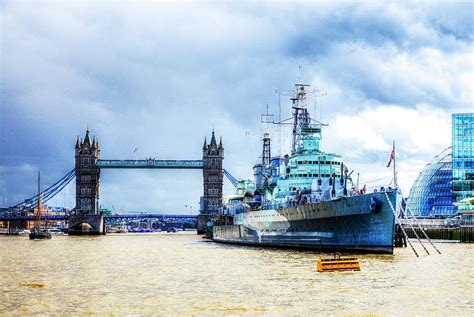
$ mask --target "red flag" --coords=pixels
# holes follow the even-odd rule
[[[395,149],[393,148],[390,156],[389,161],[387,165],[387,167],[390,167],[390,165],[392,161],[395,157]]]

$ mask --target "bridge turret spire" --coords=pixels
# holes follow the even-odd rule
[[[207,150],[207,138],[205,137],[204,139],[203,150]]]
[[[81,147],[81,142],[79,136],[80,135],[77,135],[76,146],[75,144],[75,149],[80,149]]]
[[[214,131],[213,129],[212,134],[210,145],[212,147],[217,147],[217,144]]]
[[[220,140],[218,148],[219,150],[223,150],[224,148],[223,149],[222,137],[220,137]]]
[[[91,141],[89,128],[87,126],[86,134],[84,140],[84,144],[82,145],[90,147],[92,146],[92,141]]]

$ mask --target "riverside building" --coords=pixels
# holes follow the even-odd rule
[[[452,183],[453,191],[453,203],[458,204],[458,203],[467,199],[474,198],[474,113],[467,114],[461,113],[452,115],[452,146],[453,150],[452,157],[453,157],[452,161],[453,179]]]
[[[419,175],[411,188],[409,197],[407,203],[412,213],[418,216],[426,217],[453,216],[460,210],[473,209],[472,201],[474,196],[474,113],[459,113],[452,115],[452,146],[446,149],[436,156],[431,162],[427,164]]]

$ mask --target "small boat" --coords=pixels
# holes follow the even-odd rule
[[[52,237],[51,233],[45,230],[40,230],[42,229],[37,230],[37,228],[35,228],[30,232],[29,237],[31,239],[51,239]]]
[[[47,229],[47,233],[48,232],[55,235],[64,235],[64,232],[59,229],[55,228],[51,229]]]
[[[127,228],[126,224],[124,223],[126,222],[122,222],[120,226],[117,229],[117,233],[127,233],[130,231]]]
[[[40,229],[41,225],[42,203],[42,197],[40,183],[40,174],[38,171],[38,205],[36,213],[35,222],[34,220],[35,226],[31,231],[29,234],[29,239],[33,240],[36,239],[51,239],[52,237],[51,233],[46,230],[48,229]]]

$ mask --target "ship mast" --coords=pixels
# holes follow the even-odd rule
[[[35,226],[35,227],[39,229],[40,225],[41,212],[42,208],[42,199],[41,188],[40,175],[40,171],[38,171],[38,199],[37,216],[37,220]]]
[[[311,120],[307,109],[306,92],[305,87],[310,85],[299,83],[295,84],[296,89],[296,93],[292,99],[293,117],[292,142],[291,154],[294,155],[300,151],[300,143],[301,129],[308,126]]]
[[[262,159],[262,164],[264,167],[268,167],[270,165],[271,159],[271,143],[270,134],[267,130],[264,134],[263,140]]]
[[[394,186],[396,190],[398,187],[397,177],[396,168],[396,158],[395,145],[395,141],[393,141],[393,172]]]
[[[262,157],[262,165],[264,168],[269,166],[271,162],[271,144],[270,131],[268,128],[268,123],[274,123],[273,116],[273,114],[269,114],[268,105],[266,105],[266,113],[262,114],[261,115],[261,123],[264,124],[263,143],[262,154],[261,159]]]

